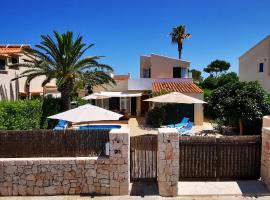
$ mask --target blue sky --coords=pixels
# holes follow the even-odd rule
[[[238,72],[238,57],[260,40],[270,34],[270,0],[264,0],[159,0],[116,0],[112,1],[106,0],[45,0],[41,1],[33,0],[18,1],[14,0],[1,2],[2,27],[0,33],[0,43],[27,43],[33,45],[40,42],[40,34],[51,34],[54,29],[61,32],[69,30],[84,36],[86,43],[95,43],[94,47],[88,51],[86,55],[103,55],[107,57],[102,61],[112,66],[118,74],[132,73],[132,77],[137,77],[139,72],[139,55],[154,53],[174,57],[178,57],[177,46],[171,44],[169,36],[172,27],[181,24],[185,24],[188,32],[193,35],[191,39],[184,42],[183,59],[191,61],[191,67],[196,69],[201,70],[214,59],[224,59],[231,63],[231,70]]]

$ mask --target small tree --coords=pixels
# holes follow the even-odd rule
[[[265,92],[260,85],[256,82],[232,82],[234,83],[229,83],[215,90],[208,99],[208,108],[214,116],[213,117],[223,122],[231,125],[234,124],[239,123],[240,133],[242,136],[243,132],[243,121],[251,121],[260,119],[266,114],[270,114],[270,106],[267,100],[267,96]]]
[[[216,61],[212,61],[205,69],[204,67],[204,72],[209,73],[211,77],[212,76],[218,77],[221,73],[226,72],[230,67],[230,63],[227,62],[222,60],[214,60]]]
[[[193,81],[197,84],[199,84],[203,79],[201,75],[201,71],[194,69],[191,70],[192,74]]]

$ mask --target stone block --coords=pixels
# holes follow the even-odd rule
[[[88,169],[85,174],[86,177],[96,177],[97,176],[96,171],[95,169]]]
[[[110,187],[110,195],[114,195],[115,196],[120,194],[120,188],[118,187]]]
[[[120,183],[119,194],[120,195],[128,195],[129,193],[129,182],[127,181],[123,183]]]
[[[56,186],[50,186],[48,187],[44,187],[44,194],[47,195],[55,195],[56,193]]]

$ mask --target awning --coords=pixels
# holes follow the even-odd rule
[[[100,99],[106,99],[111,97],[106,96],[96,95],[99,93],[93,93],[93,94],[83,97],[82,99],[86,100],[95,99],[93,100]]]
[[[94,94],[98,96],[111,97],[138,97],[142,96],[142,93],[138,93],[122,92],[102,92]]]

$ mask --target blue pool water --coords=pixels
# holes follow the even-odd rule
[[[82,130],[87,130],[92,129],[96,130],[97,129],[101,130],[108,129],[120,129],[121,127],[121,125],[83,125],[85,126],[80,126],[79,129]]]

